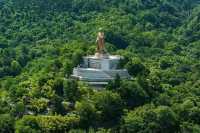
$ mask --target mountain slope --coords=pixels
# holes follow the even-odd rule
[[[0,0],[0,7],[0,108],[0,132],[67,132],[71,130],[75,132],[87,130],[91,130],[91,132],[116,132],[120,130],[122,132],[194,132],[200,131],[199,122],[199,107],[200,71],[200,51],[200,5],[199,0],[117,0],[34,0]],[[73,67],[77,66],[81,61],[81,57],[88,54],[94,54],[96,34],[101,26],[106,33],[106,46],[108,51],[112,54],[119,54],[125,57],[120,65],[128,70],[134,80],[132,81],[123,81],[116,77],[115,81],[110,82],[106,89],[99,92],[94,90],[90,87],[83,83],[72,80],[70,76]]]

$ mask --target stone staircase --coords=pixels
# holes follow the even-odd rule
[[[104,71],[100,69],[84,68],[76,68],[73,70],[73,74],[75,74],[71,76],[76,77],[78,77],[79,80],[90,82],[106,82],[110,80],[112,80],[116,77],[117,73],[122,79],[125,78],[130,77],[127,71],[128,70],[122,69],[124,70],[114,70]]]
[[[91,68],[85,69],[78,68],[74,69],[74,76],[78,77],[76,76],[78,76],[80,80],[91,82],[98,82],[96,81],[101,82],[111,80],[112,80],[112,77],[108,74],[103,71],[96,69],[89,69]]]

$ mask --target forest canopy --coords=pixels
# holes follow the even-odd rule
[[[132,133],[146,133],[153,132],[157,133],[196,132],[200,132],[200,27],[200,4],[199,0],[0,0],[0,132],[5,133],[14,133],[41,132],[54,133],[61,132],[82,133],[86,132],[111,133],[115,132]],[[111,81],[103,90],[98,91],[84,83],[70,78],[73,68],[80,63],[82,56],[95,53],[95,39],[97,31],[100,27],[104,30],[106,38],[106,46],[109,53],[122,55],[125,59],[120,63],[120,67],[126,68],[132,76],[132,80],[123,80],[116,76],[115,80]]]

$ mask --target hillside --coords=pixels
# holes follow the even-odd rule
[[[0,132],[4,133],[13,132],[21,133],[34,132],[46,132],[50,133],[61,132],[71,132],[71,133],[88,131],[89,132],[110,133],[114,132],[143,133],[153,132],[157,133],[188,132],[200,132],[200,92],[200,0],[78,0],[0,0],[0,117]],[[85,83],[79,82],[69,78],[73,68],[79,64],[83,55],[92,54],[95,52],[95,40],[97,31],[101,27],[105,31],[106,37],[106,44],[107,50],[111,53],[121,55],[125,57],[120,66],[127,69],[133,78],[131,81],[122,80],[118,77],[113,81],[102,91],[96,91]]]

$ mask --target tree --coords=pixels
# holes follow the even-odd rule
[[[52,133],[59,132],[67,132],[71,129],[76,127],[78,125],[79,121],[80,120],[78,116],[74,115],[64,116],[57,115],[53,116],[44,116],[40,115],[36,116],[26,115],[21,119],[16,122],[15,131],[17,133],[25,133],[29,132],[33,133],[37,133],[48,132],[46,133],[54,132]]]
[[[92,99],[93,99],[95,106],[98,111],[99,119],[100,124],[106,125],[106,124],[110,125],[109,124],[117,123],[121,117],[121,116],[123,112],[123,103],[121,97],[116,93],[114,93],[110,91],[103,91],[99,92],[96,92],[93,97]]]
[[[20,102],[18,102],[18,104],[17,102],[12,110],[13,115],[17,117],[20,117],[24,115],[25,111],[25,107],[24,103]]]
[[[136,114],[128,113],[123,120],[124,120],[124,123],[122,127],[121,126],[122,132],[133,133],[139,132],[145,128],[143,127],[145,127],[143,118],[140,116],[134,115]]]
[[[169,107],[165,106],[158,106],[156,109],[154,106],[150,105],[146,105],[133,111],[128,112],[126,116],[123,117],[122,131],[125,131],[129,133],[136,132],[148,133],[149,132],[157,132],[168,133],[175,132],[179,131],[178,120],[176,115]]]
[[[63,84],[64,80],[61,78],[56,78],[53,82],[53,86],[52,87],[55,91],[57,95],[62,96],[63,96],[64,92],[63,91]]]
[[[3,68],[0,68],[0,78],[4,77],[5,73]]]
[[[12,61],[11,64],[10,71],[11,75],[15,76],[19,74],[20,73],[22,68],[20,64],[16,61]]]
[[[185,133],[189,132],[187,133],[196,133],[200,132],[200,126],[198,124],[194,124],[189,122],[185,122],[180,125],[181,131],[181,132]]]
[[[4,48],[8,47],[8,41],[4,36],[0,36],[0,48]]]
[[[38,99],[31,99],[30,102],[30,107],[28,107],[32,109],[30,110],[32,110],[36,113],[39,114],[37,113],[42,113],[47,110],[47,108],[49,100],[47,99],[42,98]]]
[[[70,60],[66,60],[64,64],[64,74],[65,76],[65,73],[68,78],[72,72],[73,69],[73,65],[71,61]]]
[[[28,133],[26,132],[35,133],[41,133],[41,131],[36,119],[35,116],[24,116],[23,118],[17,121],[16,120],[15,131],[17,133]]]
[[[116,78],[112,81],[109,81],[108,86],[107,84],[106,89],[111,90],[116,90],[120,87],[121,81],[121,79],[119,75],[118,74],[114,77]]]
[[[0,117],[0,132],[3,133],[14,133],[14,123],[15,121],[13,117],[9,114],[1,114]]]
[[[159,129],[157,129],[161,131],[160,132],[166,133],[170,133],[176,131],[180,130],[179,129],[177,116],[169,107],[163,106],[161,106],[155,109],[155,113],[157,114],[157,122],[159,125]]]
[[[92,101],[85,99],[79,102],[76,102],[75,109],[80,116],[80,126],[85,129],[86,129],[92,126],[96,126],[96,123],[97,117],[95,105],[92,102]]]
[[[63,89],[64,95],[64,97],[70,101],[75,102],[78,98],[79,100],[80,95],[80,91],[79,90],[77,81],[72,79],[66,79],[65,81],[64,79],[63,86],[64,91]]]
[[[199,132],[200,111],[199,107],[200,85],[200,23],[200,4],[199,0],[0,0],[0,116],[9,113],[14,122],[17,121],[15,127],[17,132],[68,132],[72,127],[81,132],[118,132],[122,128],[122,132],[165,132]],[[94,54],[96,46],[95,39],[97,31],[101,27],[105,30],[106,50],[112,55],[120,55],[124,57],[119,63],[118,69],[127,68],[132,77],[130,81],[124,81],[118,77],[109,84],[106,90],[97,90],[85,84],[88,83],[74,81],[70,79],[73,68],[81,64],[82,56]],[[9,117],[2,116],[1,123],[3,129],[13,128],[13,126],[9,126],[11,121]],[[68,120],[68,114],[77,114],[77,117]],[[33,113],[29,117],[23,115]],[[40,115],[45,113],[45,117]],[[66,81],[62,78],[67,77]],[[90,131],[89,126],[92,126]]]
[[[126,67],[129,73],[130,74],[134,76],[141,75],[148,75],[149,74],[149,70],[142,64],[140,59],[133,58],[132,60],[127,63],[125,67]]]
[[[173,62],[170,60],[173,60],[169,57],[162,57],[162,59],[160,61],[160,65],[161,69],[166,69],[173,66]]]
[[[72,63],[75,68],[79,63],[80,65],[81,60],[82,62],[83,51],[79,50],[77,50],[77,51],[73,53],[72,58],[73,63],[72,61]]]
[[[131,108],[142,105],[143,104],[148,101],[148,95],[144,89],[136,82],[130,81],[123,81],[121,84],[120,88],[117,91],[120,95],[128,107]]]
[[[29,60],[29,59],[28,55],[26,55],[22,53],[23,54],[20,54],[17,58],[17,60],[22,67],[24,67],[27,63]]]
[[[196,104],[197,100],[195,99],[187,98],[187,100],[186,98],[182,104],[177,104],[179,105],[174,106],[174,109],[177,113],[182,121],[187,121],[191,122],[195,124],[199,124],[200,122],[199,123],[200,118],[199,120],[200,116],[199,115],[200,109]]]

